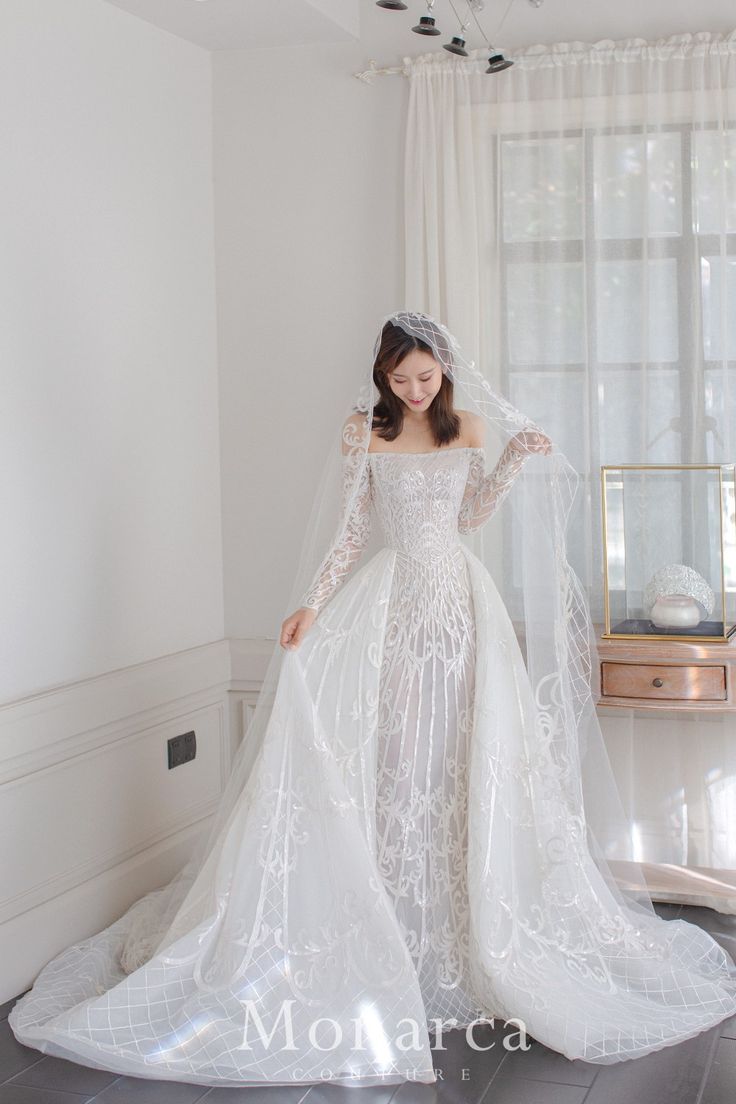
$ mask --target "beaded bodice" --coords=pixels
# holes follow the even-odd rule
[[[425,452],[369,452],[361,462],[360,484],[351,514],[340,537],[326,555],[301,603],[318,611],[331,596],[367,544],[371,529],[372,512],[377,516],[386,546],[422,561],[425,566],[437,561],[459,545],[459,533],[468,533],[482,525],[498,508],[508,492],[527,455],[508,445],[492,471],[486,475],[484,448],[471,446],[452,446]],[[346,469],[346,478],[354,479],[355,473]],[[352,456],[346,463],[356,463]]]
[[[469,465],[475,452],[483,452],[479,449],[453,447],[425,453],[402,453],[380,452],[369,454],[370,476],[374,508],[386,545],[425,561],[433,561],[443,556],[459,543],[458,519],[467,482]]]

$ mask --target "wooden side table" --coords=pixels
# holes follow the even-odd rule
[[[597,704],[602,715],[625,708],[637,710],[736,713],[736,642],[715,643],[657,640],[613,640],[601,637],[602,626],[596,626],[600,669],[600,695]],[[640,865],[653,899],[704,905],[729,914],[736,914],[736,870],[647,862]],[[626,863],[613,863],[617,876],[626,884]],[[736,807],[732,816],[736,822]]]
[[[599,634],[597,642],[600,661],[601,693],[598,704],[653,709],[715,710],[723,712],[736,712],[736,642],[714,643],[656,640],[619,640],[603,639]]]

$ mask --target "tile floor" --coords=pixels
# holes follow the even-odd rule
[[[495,1025],[497,1046],[482,1052],[467,1046],[463,1030],[444,1034],[445,1050],[434,1051],[438,1080],[434,1085],[410,1084],[351,1089],[332,1084],[269,1088],[218,1088],[121,1076],[50,1057],[18,1044],[6,1022],[13,1000],[0,1007],[0,1104],[127,1104],[218,1104],[385,1104],[524,1104],[736,1104],[736,1017],[686,1042],[635,1060],[605,1067],[569,1060],[535,1042],[528,1052],[509,1052],[502,1048],[502,1024]],[[705,928],[736,958],[736,919],[705,909],[665,904],[655,906],[667,919],[680,916]],[[489,1024],[474,1033],[481,1046],[493,1041],[494,1034]]]

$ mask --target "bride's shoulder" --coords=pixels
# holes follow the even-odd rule
[[[366,415],[360,412],[356,412],[348,416],[343,423],[341,436],[342,452],[345,454],[351,452],[357,446],[366,444],[364,440],[366,432]]]
[[[461,419],[462,424],[461,435],[467,447],[477,447],[481,448],[484,446],[485,432],[485,423],[482,416],[472,411],[458,409],[456,412]]]

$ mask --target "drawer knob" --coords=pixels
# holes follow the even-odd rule
[[[653,683],[652,684],[656,687],[661,687],[663,684],[663,679],[660,677],[658,677],[653,679]]]

